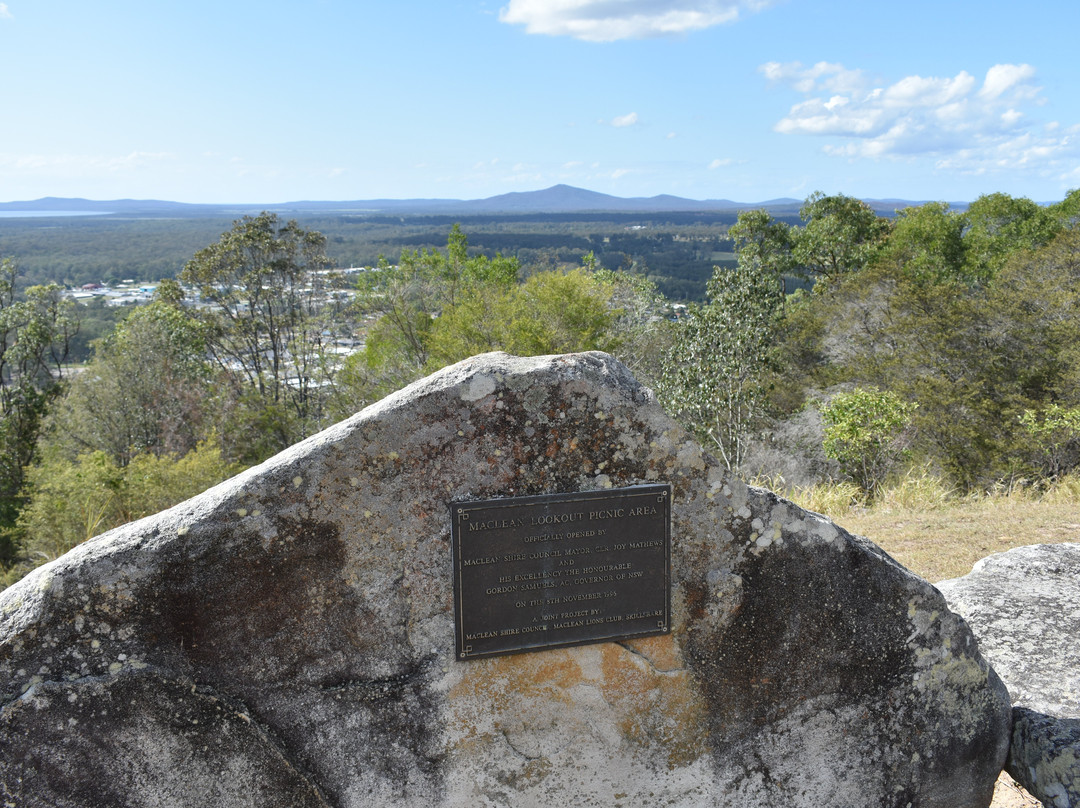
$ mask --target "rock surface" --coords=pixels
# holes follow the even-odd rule
[[[90,541],[0,594],[0,794],[14,805],[361,806],[745,806],[980,808],[987,805],[1007,750],[1009,726],[1008,693],[978,653],[972,634],[935,589],[874,547],[822,518],[730,478],[611,357],[601,354],[520,359],[493,353],[447,368],[193,500]],[[594,490],[656,482],[672,485],[672,626],[668,635],[458,662],[455,658],[449,501]]]
[[[1024,546],[980,560],[969,575],[937,584],[953,609],[966,618],[978,638],[980,648],[1006,684],[1014,705],[1012,742],[1006,768],[1012,776],[1045,805],[1060,808],[1080,807],[1080,642],[1080,543]]]
[[[1014,707],[1014,724],[1007,769],[1022,785],[1048,808],[1073,808],[1080,805],[1080,719],[1069,719],[1050,716],[1020,707]]]

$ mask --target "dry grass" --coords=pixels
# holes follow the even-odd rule
[[[870,538],[901,563],[932,582],[965,575],[976,561],[988,555],[1028,544],[1080,541],[1080,478],[1068,478],[1042,493],[1020,485],[980,496],[959,497],[929,474],[912,474],[880,493],[876,502],[870,506],[847,483],[785,492],[799,505],[825,514],[851,532]]]

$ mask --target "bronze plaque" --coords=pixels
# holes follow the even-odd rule
[[[454,568],[456,648],[458,659],[464,659],[668,633],[670,629],[670,485],[644,485],[610,490],[451,503]]]

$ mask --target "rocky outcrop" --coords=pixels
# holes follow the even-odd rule
[[[972,634],[933,588],[873,546],[820,517],[730,478],[611,357],[597,354],[521,359],[493,353],[447,368],[191,501],[88,542],[0,595],[0,791],[10,804],[34,805],[342,806],[747,805],[975,808],[987,805],[1009,741],[1009,702],[1003,686],[979,654]],[[661,635],[458,662],[454,642],[450,502],[608,489],[658,481],[671,484],[671,626]]]
[[[969,575],[937,584],[953,609],[965,617],[978,637],[980,648],[1007,685],[1013,704],[1014,727],[1006,770],[1046,806],[1069,808],[1080,805],[1080,643],[1080,543],[1024,546],[980,560]]]

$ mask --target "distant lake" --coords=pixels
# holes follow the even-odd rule
[[[0,218],[62,217],[85,216],[108,215],[113,212],[107,211],[90,211],[38,210],[0,210]]]

